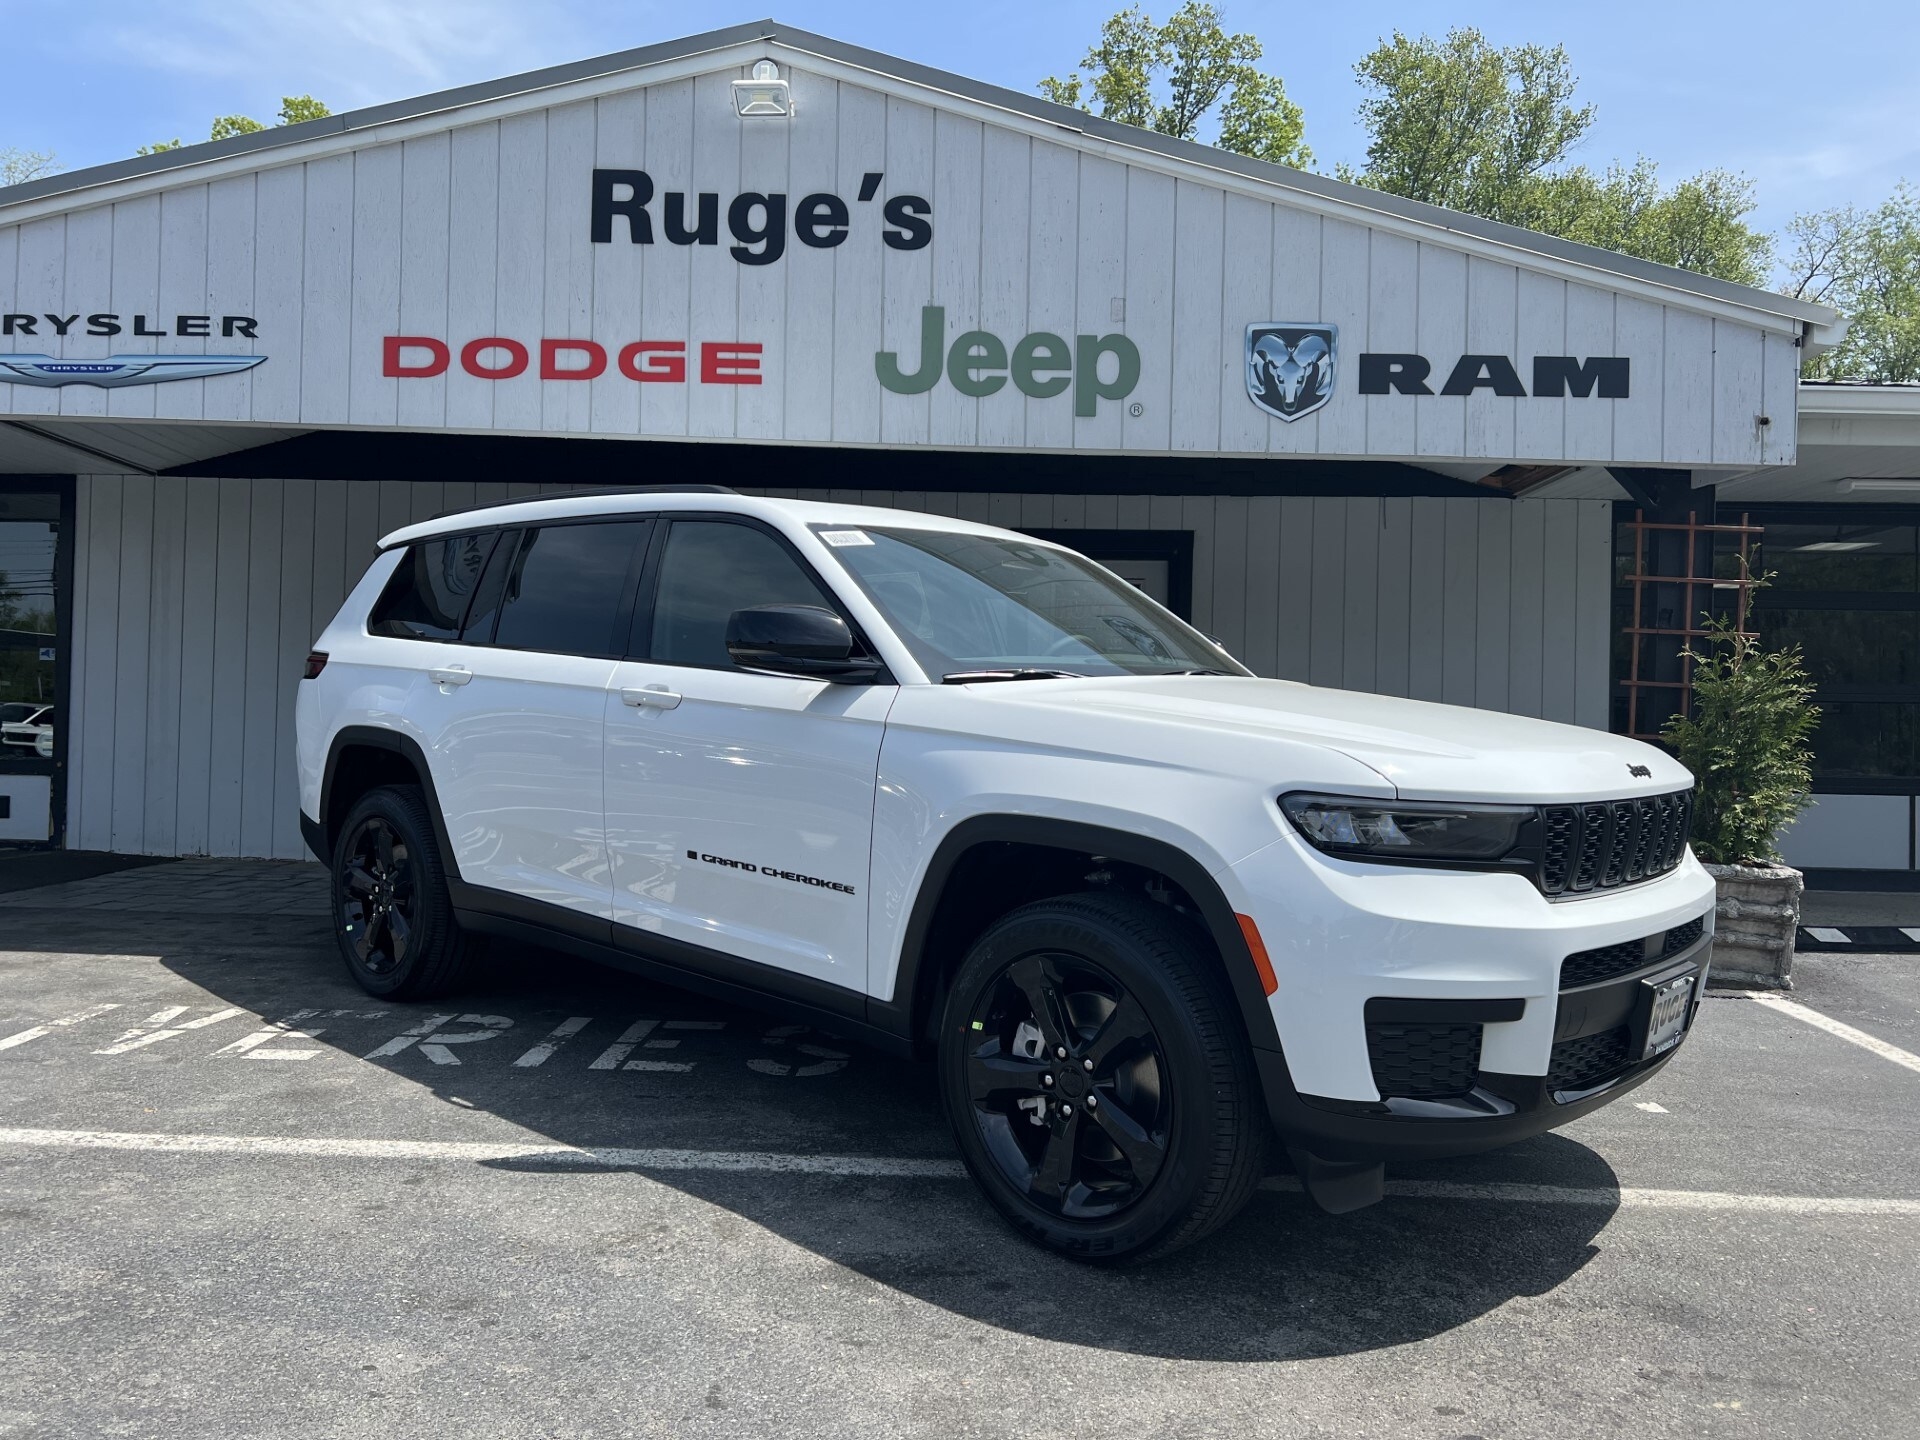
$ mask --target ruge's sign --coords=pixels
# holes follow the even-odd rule
[[[590,235],[593,244],[613,243],[615,220],[625,220],[627,240],[636,245],[656,244],[653,204],[657,196],[654,180],[645,170],[597,168],[593,171]],[[734,242],[728,252],[742,265],[763,266],[777,262],[785,253],[789,228],[789,198],[786,193],[741,192],[727,206],[727,229]],[[715,246],[719,243],[719,192],[695,193],[671,191],[659,196],[660,235],[670,244]],[[804,246],[835,249],[847,241],[853,221],[853,208],[836,193],[818,192],[806,195],[792,208],[791,230]],[[933,238],[931,202],[919,195],[897,194],[887,198],[881,208],[883,242],[891,249],[909,251],[925,248]],[[869,205],[879,193],[885,173],[866,172],[857,193],[857,205]]]

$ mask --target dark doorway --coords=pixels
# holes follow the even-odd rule
[[[0,846],[57,846],[64,836],[66,745],[72,726],[63,709],[67,696],[74,492],[70,478],[0,478]]]

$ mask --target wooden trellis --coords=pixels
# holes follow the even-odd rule
[[[1625,630],[1630,650],[1627,677],[1621,682],[1627,694],[1627,734],[1641,740],[1658,740],[1658,730],[1670,715],[1687,711],[1691,704],[1693,664],[1685,652],[1708,633],[1702,624],[1708,615],[1725,612],[1714,591],[1734,591],[1734,614],[1737,633],[1749,634],[1752,591],[1758,582],[1752,574],[1752,548],[1764,531],[1742,514],[1740,524],[1701,524],[1693,511],[1684,523],[1648,521],[1640,510],[1626,527],[1633,535],[1633,572],[1626,578],[1632,589],[1631,621]],[[1662,533],[1680,536],[1685,555],[1683,575],[1648,574],[1649,536]],[[1649,587],[1670,586],[1680,588],[1679,626],[1648,625],[1646,620],[1658,617],[1659,606],[1646,603]],[[1722,534],[1737,536],[1737,576],[1715,575],[1715,537]],[[1655,678],[1642,672],[1649,647],[1659,647],[1678,664],[1678,678]],[[1642,725],[1642,694],[1647,691],[1665,692],[1673,703],[1662,705],[1649,730]],[[1671,553],[1676,546],[1657,547]]]

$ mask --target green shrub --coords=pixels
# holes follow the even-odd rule
[[[1707,622],[1706,654],[1692,649],[1694,714],[1673,716],[1661,734],[1696,778],[1691,840],[1699,859],[1718,864],[1760,864],[1779,860],[1777,837],[1810,800],[1811,754],[1805,743],[1821,714],[1810,702],[1814,687],[1797,648],[1767,652],[1754,637],[1739,634],[1725,617]]]

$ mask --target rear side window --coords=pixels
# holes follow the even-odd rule
[[[513,530],[502,533],[480,577],[468,610],[462,638],[466,644],[491,644],[497,615],[520,547],[521,531]]]
[[[427,541],[409,547],[369,617],[368,628],[371,634],[393,638],[450,641],[458,637],[466,611],[496,538],[492,533]]]
[[[638,566],[650,529],[650,521],[558,525],[526,531],[507,573],[493,643],[499,647],[589,655],[616,655],[622,647],[615,633],[624,620]]]

